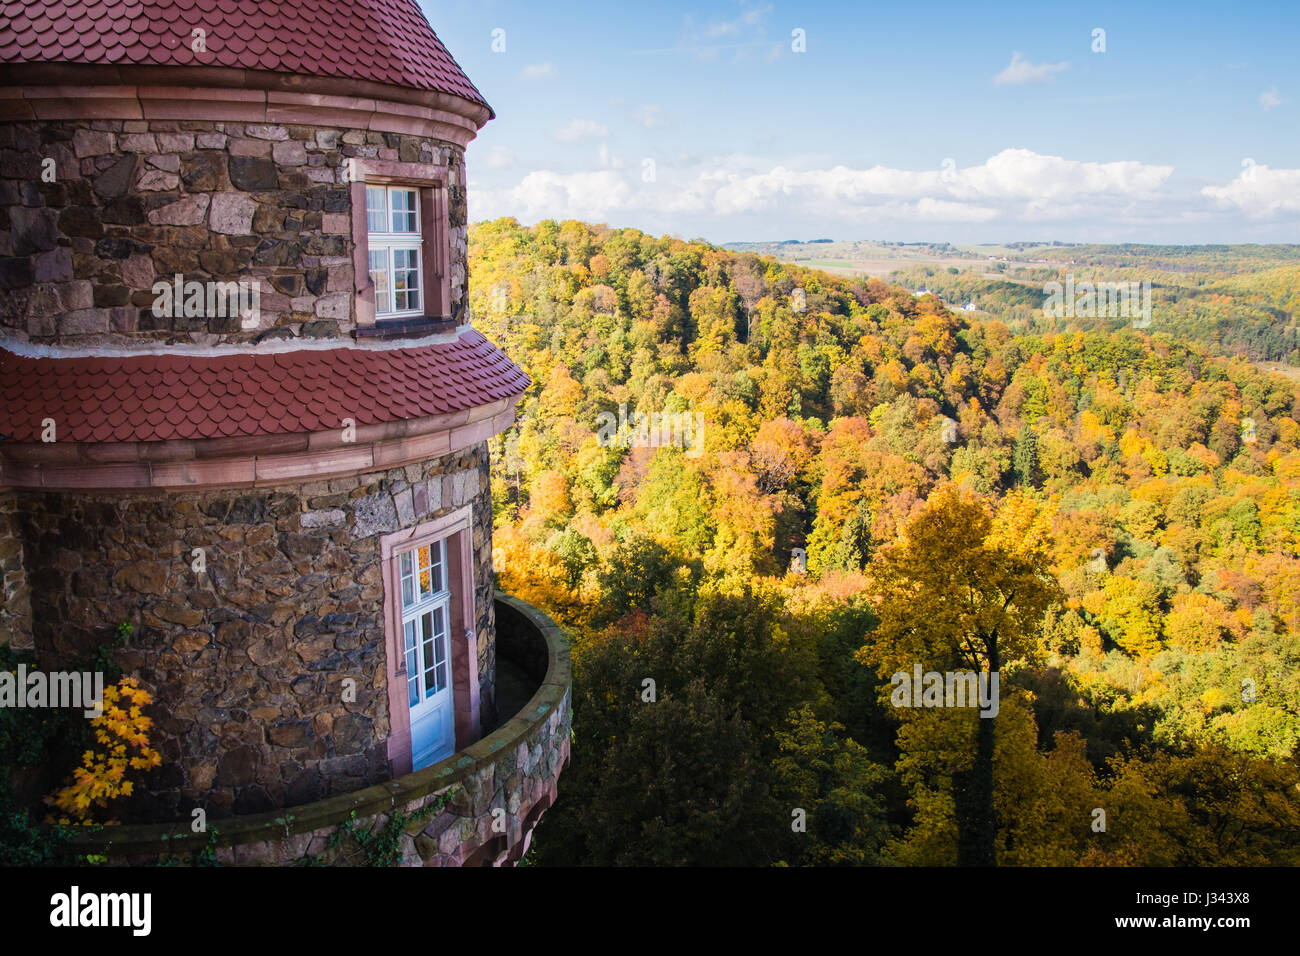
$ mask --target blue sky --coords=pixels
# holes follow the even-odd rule
[[[422,0],[433,28],[497,111],[468,152],[471,217],[576,218],[719,242],[819,237],[908,241],[1300,242],[1300,1],[1129,3],[819,2],[787,3],[741,0],[639,4],[486,0]],[[1094,52],[1096,29],[1104,30],[1104,52]]]

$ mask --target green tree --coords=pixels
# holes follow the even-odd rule
[[[889,836],[884,799],[879,792],[892,775],[886,768],[871,761],[866,750],[851,739],[843,738],[841,724],[818,721],[810,704],[791,713],[787,730],[776,732],[781,754],[773,763],[778,801],[788,806],[792,833],[789,839],[795,860],[806,865],[874,865],[880,863],[880,849]],[[795,830],[797,822],[807,829]]]
[[[1042,480],[1036,435],[1031,427],[1023,426],[1018,433],[1013,452],[1013,473],[1016,485],[1024,487],[1038,488]]]
[[[922,513],[908,523],[900,540],[879,549],[870,569],[879,595],[879,626],[857,653],[858,659],[874,667],[884,681],[897,671],[911,674],[918,663],[924,672],[969,669],[994,674],[1013,661],[1033,659],[1037,651],[1037,634],[1047,608],[1059,593],[1049,566],[1047,518],[1029,498],[1011,496],[995,518],[983,499],[946,484],[930,496]],[[994,810],[994,755],[996,715],[977,719],[976,750],[970,769],[954,775],[954,798],[959,835],[958,862],[964,865],[995,865],[997,828]]]

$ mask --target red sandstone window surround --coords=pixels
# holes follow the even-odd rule
[[[376,318],[411,316],[423,317],[425,300],[422,256],[423,240],[419,212],[421,190],[415,187],[366,185],[366,203],[369,273],[375,304]]]
[[[447,190],[454,182],[454,172],[449,166],[355,158],[350,161],[355,287],[355,313],[359,335],[373,334],[386,324],[414,327],[426,320],[451,320],[450,245]]]
[[[388,757],[393,777],[412,772],[416,750],[431,753],[412,732],[412,714],[418,728],[431,699],[449,681],[454,725],[454,751],[463,749],[478,740],[481,730],[472,539],[472,508],[468,505],[438,519],[383,536],[380,541],[384,590],[386,668],[390,721]]]

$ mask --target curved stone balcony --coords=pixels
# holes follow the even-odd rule
[[[533,690],[523,706],[474,744],[429,767],[369,788],[282,810],[212,821],[205,832],[193,833],[188,823],[109,826],[75,835],[73,843],[76,853],[106,856],[111,864],[144,864],[171,857],[183,860],[207,851],[225,865],[358,865],[375,862],[354,838],[330,840],[340,826],[353,819],[350,828],[378,833],[388,826],[398,831],[396,866],[515,865],[526,851],[537,821],[554,800],[559,776],[569,760],[571,669],[566,634],[547,615],[510,595],[496,594],[497,668],[510,674],[510,689],[498,688],[498,699],[503,706]]]

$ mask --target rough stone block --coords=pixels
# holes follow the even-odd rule
[[[315,302],[314,311],[317,316],[322,318],[347,319],[350,315],[350,296],[346,293],[333,293],[318,298]]]
[[[237,193],[216,193],[212,196],[209,218],[209,226],[215,232],[230,235],[248,235],[251,231],[255,203],[250,197]]]
[[[277,164],[285,166],[303,166],[307,160],[306,150],[302,142],[291,140],[277,143],[272,148],[272,157]]]
[[[350,234],[351,230],[349,214],[343,213],[327,213],[322,216],[322,232],[331,235],[337,234],[341,235]]]
[[[269,158],[271,154],[271,143],[261,140],[241,137],[231,139],[228,146],[228,150],[231,157],[248,157]]]
[[[160,151],[170,153],[191,152],[195,147],[195,135],[191,133],[171,132],[173,133],[161,133],[157,134]]]
[[[148,213],[148,221],[156,225],[197,225],[203,221],[210,202],[210,196],[204,195],[188,196]]]
[[[300,516],[300,526],[306,528],[310,528],[343,524],[346,517],[344,512],[339,509],[328,509],[315,511],[305,512]]]
[[[161,170],[174,173],[179,173],[180,167],[180,159],[178,155],[172,154],[158,154],[148,156],[146,159],[147,164]]]
[[[254,157],[232,155],[229,164],[229,176],[232,183],[236,188],[251,191],[275,189],[279,183],[275,165],[270,159]]]
[[[151,170],[142,170],[135,187],[140,191],[144,192],[151,191],[173,191],[179,187],[179,179],[177,175],[160,170],[155,169]]]
[[[405,527],[414,523],[416,517],[412,490],[408,488],[393,495],[394,502],[400,525]]]
[[[138,133],[134,134],[124,134],[118,138],[119,148],[123,151],[151,153],[157,153],[159,149],[156,137],[149,133]]]
[[[266,140],[272,140],[283,141],[289,138],[288,132],[283,126],[275,125],[247,125],[244,131],[246,136]]]
[[[114,138],[113,133],[80,129],[74,133],[73,146],[74,152],[77,158],[82,158],[108,154],[114,152]]]
[[[355,521],[351,531],[353,537],[368,537],[375,534],[394,531],[398,528],[397,513],[391,496],[385,493],[380,493],[357,498],[354,508]]]
[[[109,315],[106,309],[84,309],[66,313],[57,319],[57,327],[59,335],[71,335],[105,333],[109,330]]]
[[[73,276],[73,265],[71,251],[66,248],[58,247],[36,255],[33,260],[34,280],[38,282],[59,281],[70,280]]]

